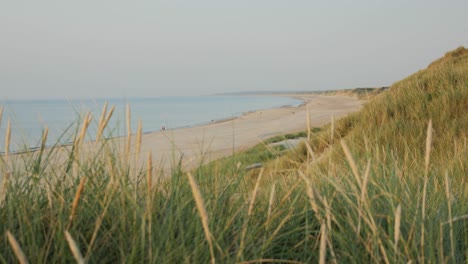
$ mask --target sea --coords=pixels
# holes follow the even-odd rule
[[[7,120],[11,121],[11,130],[10,151],[18,152],[40,147],[42,134],[46,127],[49,131],[46,145],[65,144],[72,142],[79,128],[86,113],[91,112],[93,120],[88,131],[87,139],[92,140],[96,137],[97,126],[105,101],[110,107],[115,106],[114,113],[104,133],[105,137],[117,137],[126,135],[126,106],[130,105],[132,132],[136,132],[139,120],[141,120],[144,133],[156,132],[162,129],[173,129],[201,125],[238,117],[248,112],[285,106],[297,107],[304,102],[297,99],[285,97],[261,95],[212,95],[208,96],[199,96],[139,98],[50,100],[6,100],[0,101],[0,107],[3,107],[3,113],[0,125],[0,153],[5,152],[5,143]]]

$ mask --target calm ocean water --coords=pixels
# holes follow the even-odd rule
[[[132,130],[136,132],[138,120],[142,120],[144,132],[158,131],[164,126],[169,129],[198,125],[212,122],[214,120],[220,120],[239,116],[246,112],[283,106],[299,106],[303,101],[290,98],[267,96],[195,96],[193,97],[172,97],[125,99],[72,100],[56,100],[0,101],[0,105],[4,106],[4,112],[0,130],[0,152],[4,151],[5,144],[4,142],[7,119],[11,119],[12,129],[12,141],[10,149],[16,151],[39,146],[42,132],[47,125],[49,129],[49,138],[46,145],[52,145],[58,142],[63,143],[71,142],[82,117],[88,110],[93,116],[93,121],[89,131],[88,139],[92,139],[95,135],[98,120],[105,101],[109,102],[109,107],[115,104],[115,111],[107,130],[104,136],[120,136],[125,135],[126,128],[125,113],[126,104],[130,104],[132,120]]]

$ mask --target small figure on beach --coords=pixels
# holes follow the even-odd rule
[[[166,130],[166,126],[164,124],[161,128],[162,131],[165,131]]]

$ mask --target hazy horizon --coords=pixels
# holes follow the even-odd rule
[[[113,1],[86,1],[74,2],[52,1],[18,1],[3,3],[0,15],[0,100],[86,98],[130,98],[211,94],[256,91],[312,91],[361,87],[376,87],[387,86],[423,68],[446,52],[461,46],[468,46],[468,1],[358,1],[342,1],[331,3],[324,1],[285,1],[273,0],[245,1],[224,1],[204,0],[188,2],[178,0],[133,2]]]

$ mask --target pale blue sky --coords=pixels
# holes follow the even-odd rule
[[[317,90],[389,85],[426,66],[444,53],[461,45],[468,46],[468,1],[406,1],[400,0],[384,1],[242,0],[224,1],[220,0],[164,1],[57,1],[43,0],[39,1],[3,0],[0,4],[0,99],[126,97],[147,97],[188,94],[193,95],[256,90]]]

